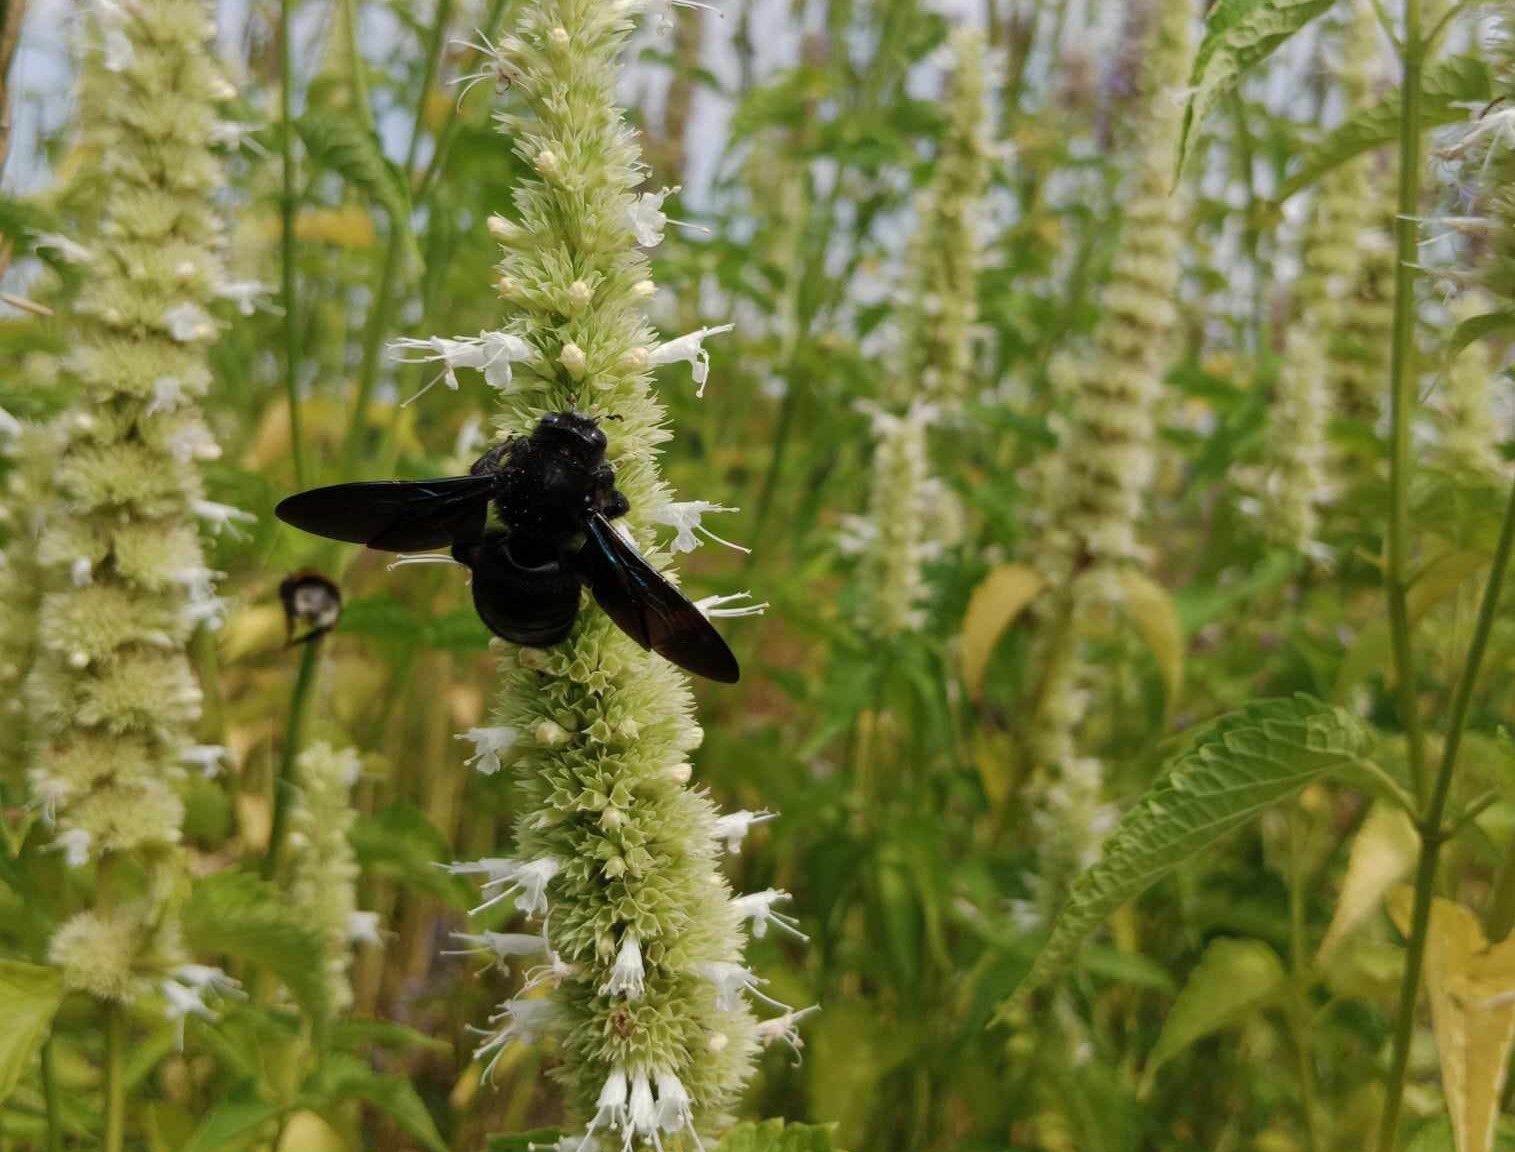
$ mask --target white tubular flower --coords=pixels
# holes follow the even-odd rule
[[[749,994],[765,1003],[782,1010],[787,1010],[787,1006],[761,992],[760,988],[764,981],[743,965],[728,961],[706,961],[695,965],[696,972],[714,986],[716,993],[716,1005],[719,1011],[735,1011],[741,1007],[743,994]]]
[[[36,251],[53,251],[65,263],[78,265],[89,263],[95,258],[91,250],[65,236],[55,233],[44,233],[37,236],[33,246]]]
[[[640,945],[634,934],[627,933],[622,942],[611,970],[609,979],[600,987],[601,995],[622,996],[628,1000],[636,1000],[642,997],[645,987],[645,972]]]
[[[213,340],[219,331],[216,322],[204,308],[190,301],[183,301],[164,311],[162,321],[171,338],[180,344]]]
[[[676,186],[664,188],[656,192],[642,193],[634,199],[628,212],[628,223],[638,245],[644,248],[651,248],[661,244],[668,219],[661,209],[668,196],[677,194],[680,189]]]
[[[490,1023],[496,1027],[491,1031],[483,1031],[484,1040],[475,1048],[473,1055],[475,1060],[486,1060],[482,1078],[488,1082],[496,1065],[506,1049],[513,1043],[534,1044],[551,1027],[556,1013],[556,1007],[551,1000],[535,998],[522,999],[518,998],[506,1002],[499,1011],[490,1017]]]
[[[485,931],[473,934],[458,932],[452,933],[452,938],[467,946],[460,949],[445,950],[442,954],[459,956],[484,954],[493,956],[493,962],[485,967],[496,967],[506,975],[510,970],[507,961],[519,957],[536,955],[546,950],[546,942],[542,935]]]
[[[628,1100],[627,1145],[632,1134],[655,1138],[658,1127],[658,1111],[646,1071],[639,1070],[632,1075]]]
[[[546,857],[523,863],[497,858],[449,866],[448,870],[456,874],[484,874],[489,876],[482,889],[490,898],[471,911],[470,915],[476,915],[514,895],[517,910],[528,915],[545,916],[547,910],[546,887],[561,867],[557,859]]]
[[[519,731],[505,726],[484,728],[472,728],[454,739],[471,741],[475,749],[474,755],[465,760],[465,764],[475,767],[479,773],[488,776],[499,772],[502,765],[501,756],[507,754],[519,739]]]
[[[696,533],[724,546],[745,554],[750,553],[749,549],[718,536],[703,525],[702,520],[704,515],[712,513],[735,513],[741,510],[706,501],[697,500],[665,504],[652,513],[653,522],[673,527],[677,534],[668,549],[675,554],[693,551],[701,545]]]
[[[501,331],[483,331],[476,337],[441,338],[400,338],[389,343],[389,349],[401,363],[441,363],[444,369],[427,384],[413,400],[440,381],[450,390],[457,391],[459,386],[456,369],[470,369],[482,372],[487,385],[502,392],[510,390],[513,384],[513,364],[536,360],[535,349],[518,337]],[[409,352],[416,355],[400,355]]]
[[[380,927],[380,918],[378,912],[355,909],[348,914],[347,933],[349,941],[353,944],[380,946],[383,942]]]
[[[242,996],[240,983],[218,968],[194,964],[177,966],[158,986],[167,1001],[164,1012],[166,1020],[177,1025],[177,1043],[179,1050],[183,1049],[185,1024],[191,1015],[209,1021],[220,1018],[206,1003],[207,995]]]
[[[256,517],[252,514],[229,505],[202,499],[191,501],[190,510],[193,515],[205,522],[213,535],[237,524],[250,524],[256,522]]]
[[[71,828],[59,832],[54,839],[54,848],[62,852],[67,865],[72,868],[81,868],[90,862],[93,836],[88,830],[81,828]]]
[[[753,937],[761,939],[766,935],[770,924],[802,941],[807,941],[808,937],[798,929],[798,919],[776,911],[773,906],[777,903],[791,899],[789,893],[774,889],[734,897],[732,904],[742,918],[751,920]]]
[[[755,812],[743,809],[719,817],[715,822],[713,830],[715,839],[724,843],[726,851],[734,855],[740,854],[743,842],[751,827],[776,819],[776,814],[765,810]]]
[[[215,294],[218,299],[229,301],[235,304],[240,315],[247,317],[254,315],[261,303],[271,295],[273,287],[258,281],[246,280],[224,282],[216,287]]]
[[[710,595],[694,602],[696,608],[709,619],[736,618],[763,615],[771,605],[767,602],[747,604],[742,602],[749,600],[751,596],[750,590],[726,595]]]
[[[813,1005],[802,1009],[786,1012],[779,1016],[761,1021],[757,1024],[755,1031],[759,1040],[766,1045],[778,1042],[787,1045],[798,1058],[804,1044],[798,1030],[799,1022],[819,1011],[819,1005]]]
[[[584,1140],[590,1140],[595,1130],[602,1128],[617,1130],[625,1129],[628,1124],[627,1106],[629,1093],[628,1078],[623,1068],[618,1066],[613,1068],[605,1080],[595,1104],[595,1111],[586,1131]]]
[[[726,324],[702,329],[659,345],[650,350],[648,357],[648,367],[657,367],[682,362],[690,363],[697,397],[703,397],[710,370],[710,356],[703,346],[703,342],[710,337],[732,331],[734,324]]]
[[[180,761],[191,766],[198,768],[204,778],[210,779],[218,776],[229,756],[229,750],[223,746],[194,744],[186,747],[180,752]]]

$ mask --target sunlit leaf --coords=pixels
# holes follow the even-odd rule
[[[1490,946],[1476,917],[1465,907],[1437,896],[1433,901],[1426,947],[1424,977],[1441,1066],[1443,1090],[1455,1137],[1457,1152],[1487,1152],[1492,1148],[1509,1054],[1515,1029],[1515,938]],[[1391,915],[1402,933],[1408,934],[1414,898],[1409,889],[1399,888],[1390,896]]]
[[[1346,872],[1331,923],[1319,949],[1317,963],[1325,965],[1341,942],[1379,907],[1386,893],[1404,878],[1413,866],[1418,852],[1419,841],[1409,817],[1399,808],[1380,803],[1371,810],[1353,841]]]
[[[1136,631],[1146,643],[1154,658],[1164,685],[1166,707],[1170,710],[1176,705],[1182,688],[1185,644],[1183,631],[1173,600],[1169,593],[1144,573],[1132,569],[1122,573],[1121,580],[1125,596],[1123,610]]]
[[[977,698],[982,691],[984,677],[990,657],[1001,636],[1020,616],[1040,592],[1045,582],[1041,575],[1027,565],[1007,564],[994,568],[974,590],[964,616],[961,631],[961,661],[964,684],[970,696]]]
[[[1077,879],[1049,938],[1015,997],[1018,1001],[1065,970],[1082,940],[1116,909],[1183,862],[1324,773],[1350,766],[1365,753],[1369,737],[1360,721],[1340,710],[1303,695],[1292,698],[1257,701],[1218,719],[1199,734],[1188,749],[1176,756],[1146,796],[1124,815],[1104,846],[1099,862]]]
[[[249,1093],[236,1095],[211,1108],[180,1152],[237,1152],[248,1147],[269,1128],[281,1110],[277,1105],[259,1099]]]
[[[1190,95],[1180,137],[1178,163],[1180,172],[1186,160],[1192,136],[1218,100],[1235,88],[1243,73],[1264,59],[1317,16],[1330,9],[1332,0],[1220,0],[1210,9],[1189,80]]]
[[[1273,1000],[1285,985],[1286,974],[1276,953],[1265,942],[1223,937],[1212,940],[1191,973],[1168,1014],[1148,1062],[1146,1076],[1149,1084],[1160,1067],[1168,1060],[1202,1038],[1238,1022]]]
[[[58,969],[0,958],[0,1019],[5,1023],[0,1029],[0,1102],[9,1096],[48,1036],[54,1016],[63,998],[62,976]]]
[[[450,1152],[429,1111],[408,1078],[377,1073],[360,1061],[350,1058],[330,1059],[314,1092],[320,1100],[331,1103],[347,1100],[363,1100],[386,1114],[402,1130],[430,1152]]]

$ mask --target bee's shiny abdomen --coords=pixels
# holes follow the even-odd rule
[[[543,647],[558,643],[569,633],[579,611],[580,580],[558,553],[538,562],[519,563],[504,536],[491,536],[472,554],[472,591],[476,610],[492,633],[514,643]]]

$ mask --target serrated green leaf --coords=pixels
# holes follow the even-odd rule
[[[349,1100],[362,1100],[384,1112],[405,1132],[431,1152],[449,1152],[448,1147],[423,1101],[410,1081],[402,1077],[377,1073],[357,1059],[336,1057],[329,1061],[322,1082],[316,1090],[319,1100],[326,1104]]]
[[[311,164],[338,174],[349,185],[362,192],[384,209],[392,227],[401,229],[410,244],[410,192],[401,173],[384,155],[378,137],[356,118],[329,111],[310,110],[297,120],[295,126]]]
[[[1289,796],[1325,772],[1350,766],[1367,750],[1368,734],[1361,722],[1341,710],[1304,695],[1252,703],[1213,722],[1177,757],[1138,804],[1124,815],[1106,843],[1099,861],[1075,881],[1068,899],[1033,967],[1012,999],[1012,1004],[1052,979],[1067,966],[1084,937],[1116,909],[1170,871],[1268,807]]]
[[[1470,317],[1460,322],[1448,339],[1446,351],[1448,357],[1455,357],[1470,345],[1488,336],[1495,335],[1505,338],[1515,335],[1515,309],[1505,309]]]
[[[316,1018],[324,1018],[329,1004],[323,944],[319,930],[299,920],[278,888],[247,873],[229,871],[213,875],[197,883],[183,910],[183,931],[192,952],[233,956],[266,968],[286,985],[302,1008]]]
[[[1284,986],[1286,977],[1282,964],[1273,949],[1261,941],[1220,937],[1209,943],[1168,1013],[1147,1065],[1146,1078],[1149,1085],[1160,1067],[1168,1060],[1202,1038],[1238,1022],[1273,999]]]
[[[1306,188],[1313,187],[1325,173],[1369,151],[1398,139],[1401,109],[1400,91],[1394,88],[1374,103],[1359,109],[1303,152],[1296,169],[1280,188],[1276,199],[1279,204]],[[1447,58],[1428,68],[1423,78],[1421,112],[1423,126],[1427,129],[1468,119],[1469,107],[1487,103],[1492,97],[1489,65],[1472,55]]]
[[[1245,72],[1264,59],[1317,16],[1331,8],[1332,0],[1219,0],[1209,12],[1189,80],[1190,95],[1180,136],[1177,169],[1182,172],[1193,131],[1201,125],[1216,102],[1233,89]]]
[[[835,1152],[832,1127],[825,1125],[787,1124],[780,1118],[740,1124],[729,1130],[717,1146],[716,1152]]]
[[[63,997],[62,975],[57,969],[11,960],[0,960],[0,1018],[4,1023],[0,1030],[0,1102],[7,1098],[48,1036],[53,1017]]]

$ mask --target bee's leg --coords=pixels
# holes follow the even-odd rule
[[[492,447],[476,460],[470,469],[470,475],[483,475],[499,471],[505,458],[519,438],[514,437]]]

